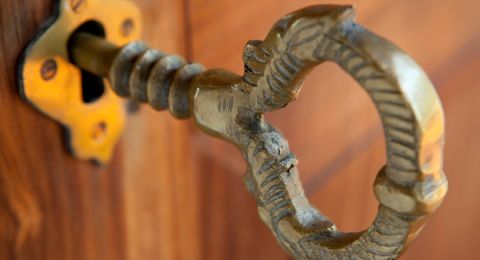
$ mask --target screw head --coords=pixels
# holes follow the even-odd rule
[[[130,18],[128,18],[123,21],[121,28],[122,35],[126,37],[130,35],[133,31],[134,27],[134,23],[133,22]]]
[[[41,73],[42,79],[46,80],[46,81],[50,80],[55,77],[55,76],[57,72],[57,64],[55,60],[53,59],[48,59],[43,62],[41,69]]]
[[[87,0],[70,0],[70,5],[73,11],[76,13],[80,12],[86,1]]]
[[[94,125],[93,126],[91,130],[91,138],[95,141],[100,142],[105,138],[107,131],[107,126],[105,122],[103,121],[101,121]]]

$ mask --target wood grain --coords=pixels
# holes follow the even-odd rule
[[[126,207],[128,255],[128,259],[194,259],[200,254],[201,244],[198,199],[199,175],[194,172],[194,168],[188,162],[189,155],[188,132],[188,122],[176,120],[167,112],[160,113],[146,106],[139,113],[131,117],[126,131],[122,153],[126,159],[123,159],[125,203]],[[166,52],[186,55],[188,50],[186,38],[185,7],[183,2],[174,0],[154,1],[136,1],[139,5],[143,14],[144,30],[144,39],[151,47],[160,49]]]
[[[120,188],[122,179],[114,178],[113,172],[117,172],[118,165],[113,164],[103,170],[88,164],[78,162],[66,155],[61,138],[61,130],[59,126],[37,112],[20,100],[16,92],[15,69],[17,57],[22,48],[35,32],[48,13],[49,5],[46,1],[1,1],[2,16],[0,45],[2,55],[1,100],[2,108],[1,112],[2,124],[0,138],[2,160],[1,164],[2,188],[2,230],[10,230],[2,233],[3,259],[21,259],[42,258],[63,259],[67,256],[74,256],[80,258],[91,258],[95,256],[115,258],[123,254],[124,242],[122,238],[125,230],[118,223],[123,221],[124,209],[120,200],[113,200],[114,197],[123,197]],[[107,243],[112,246],[121,250],[103,250]],[[109,213],[117,212],[120,217],[111,220]],[[96,203],[89,202],[96,199]]]
[[[35,110],[20,99],[16,87],[16,60],[22,49],[34,35],[43,21],[49,16],[52,2],[45,0],[29,0],[13,1],[1,0],[0,6],[0,105],[0,192],[0,259],[195,259],[200,253],[200,243],[197,200],[197,176],[185,161],[189,151],[187,140],[188,124],[173,119],[167,113],[159,114],[146,108],[131,117],[124,137],[108,167],[100,167],[87,162],[77,161],[65,152],[61,127]],[[145,38],[152,46],[185,55],[184,7],[182,1],[160,1],[139,1],[145,24]]]

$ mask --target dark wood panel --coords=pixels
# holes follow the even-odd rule
[[[146,107],[130,118],[125,135],[108,167],[101,167],[74,159],[64,149],[61,127],[22,101],[17,93],[15,76],[16,60],[22,49],[37,31],[40,25],[49,15],[52,3],[46,0],[24,0],[16,1],[0,0],[0,11],[0,140],[0,259],[195,259],[200,253],[200,244],[197,193],[197,176],[190,165],[185,163],[189,150],[187,140],[189,123],[174,120],[166,113],[159,114]],[[185,9],[181,1],[166,0],[162,1],[139,1],[145,25],[145,38],[152,46],[185,55]]]
[[[20,100],[16,88],[16,60],[23,47],[31,38],[49,13],[51,5],[50,1],[1,1],[0,58],[0,69],[2,73],[0,80],[0,117],[2,121],[0,129],[0,168],[2,209],[0,215],[2,226],[2,259],[92,259],[96,257],[114,259],[121,258],[125,253],[125,238],[123,198],[121,173],[118,162],[103,168],[96,167],[89,163],[78,162],[66,154],[62,140],[60,126],[45,117]],[[116,154],[114,160],[121,161],[121,154]],[[119,215],[114,220],[111,215]]]

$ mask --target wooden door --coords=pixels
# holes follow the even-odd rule
[[[18,56],[22,49],[33,36],[51,12],[52,2],[45,0],[1,0],[0,5],[0,92],[0,186],[0,232],[1,236],[0,259],[196,259],[201,249],[198,200],[199,176],[193,172],[193,166],[189,161],[189,122],[174,120],[168,113],[158,113],[146,107],[130,116],[125,133],[112,161],[107,167],[99,167],[87,162],[78,161],[66,153],[60,126],[31,107],[20,99],[16,89],[15,69]],[[187,53],[185,6],[182,1],[162,1],[138,1],[145,25],[145,39],[154,47],[184,55]]]
[[[245,165],[239,153],[230,145],[207,136],[195,128],[191,122],[174,120],[167,112],[158,113],[147,107],[129,117],[127,128],[110,164],[104,168],[76,160],[66,153],[60,126],[35,110],[20,99],[16,87],[16,63],[19,53],[50,14],[52,2],[48,0],[0,0],[0,259],[288,259],[264,224],[259,219],[253,197],[246,191],[241,177],[245,171]],[[409,53],[424,67],[436,86],[445,107],[447,126],[445,171],[450,182],[450,191],[443,205],[430,219],[425,229],[404,255],[404,259],[474,259],[479,229],[474,221],[480,216],[479,164],[480,144],[479,130],[480,94],[478,71],[480,64],[480,2],[473,0],[416,0],[394,1],[368,0],[331,0],[327,3],[353,3],[357,10],[359,23],[388,38]],[[367,227],[373,219],[377,204],[372,191],[373,179],[385,160],[385,151],[380,122],[372,104],[359,86],[336,66],[328,63],[318,68],[308,77],[299,99],[283,110],[266,116],[285,133],[300,161],[300,170],[306,191],[316,206],[333,219],[342,230],[357,231]],[[211,67],[222,67],[242,73],[241,53],[247,40],[262,39],[275,21],[283,15],[303,6],[327,2],[307,0],[296,1],[278,0],[136,0],[143,14],[144,38],[153,47],[180,54]]]

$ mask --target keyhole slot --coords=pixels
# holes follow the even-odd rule
[[[105,91],[105,87],[103,78],[99,76],[93,74],[85,70],[81,69],[81,85],[82,101],[85,103],[92,103],[96,101],[101,98]],[[77,28],[72,34],[69,39],[67,49],[71,50],[73,36],[78,33],[89,33],[100,37],[105,38],[105,31],[103,26],[99,22],[91,20],[84,23]],[[75,64],[71,56],[69,61]]]

